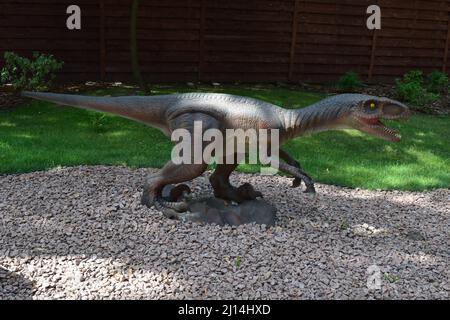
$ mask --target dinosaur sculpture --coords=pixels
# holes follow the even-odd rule
[[[215,128],[223,132],[227,129],[279,129],[280,144],[296,137],[321,131],[349,128],[353,128],[388,141],[396,142],[400,140],[398,132],[383,125],[380,119],[394,120],[408,118],[410,113],[408,107],[392,99],[359,94],[341,94],[326,98],[310,106],[300,109],[284,109],[272,104],[251,98],[226,94],[206,93],[195,93],[149,96],[99,97],[46,93],[22,92],[23,96],[47,101],[59,104],[112,113],[156,127],[169,137],[173,130],[183,128],[191,132],[195,121],[201,121],[203,130]],[[180,184],[200,176],[207,168],[207,164],[176,164],[170,160],[159,172],[147,178],[141,202],[149,207],[154,204],[157,208],[170,208],[179,212],[187,210],[182,202],[169,202],[160,195],[164,186],[171,184],[179,184],[173,192],[179,200],[179,195],[189,191],[186,185]],[[248,183],[237,188],[231,185],[229,177],[238,164],[227,164],[218,164],[210,179],[216,197],[240,203],[246,200],[252,200],[262,195]],[[294,176],[293,187],[297,187],[304,181],[307,193],[315,193],[313,181],[302,169],[299,163],[286,152],[280,149],[279,170]]]

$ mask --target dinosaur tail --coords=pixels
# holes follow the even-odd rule
[[[163,113],[165,106],[158,97],[140,96],[108,97],[101,97],[51,93],[22,91],[22,96],[50,102],[61,105],[64,105],[116,114],[130,119],[146,123],[155,126],[155,124],[160,124],[163,120]]]

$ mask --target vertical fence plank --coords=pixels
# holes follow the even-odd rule
[[[200,13],[200,17],[199,38],[199,49],[198,56],[199,54],[198,63],[198,81],[202,81],[204,79],[203,74],[204,70],[205,50],[205,36],[206,4],[206,0],[201,0]]]
[[[377,40],[378,33],[377,29],[374,29],[373,31],[371,45],[370,58],[368,74],[367,81],[371,82],[373,78],[374,64],[376,56]],[[382,10],[381,12],[381,28],[382,26]],[[373,4],[378,5],[378,1],[375,1]]]
[[[445,43],[444,55],[443,60],[443,65],[442,70],[444,73],[447,72],[447,67],[448,55],[450,43],[450,12],[448,12],[448,18],[447,33],[447,37]]]
[[[377,31],[375,28],[373,31],[371,48],[371,52],[369,69],[368,74],[368,82],[371,82],[373,77],[374,63],[376,55],[376,49],[377,35]]]
[[[105,34],[105,11],[104,0],[99,0],[99,13],[100,17],[99,32],[99,55],[100,65],[99,63],[100,69],[100,78],[103,82],[104,81],[106,76],[106,48],[105,43],[106,45]]]
[[[292,23],[292,28],[291,43],[290,50],[289,65],[288,80],[292,82],[293,76],[293,71],[295,56],[295,50],[297,39],[298,17],[299,0],[294,0],[293,14]]]

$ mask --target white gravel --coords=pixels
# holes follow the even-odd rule
[[[183,299],[240,298],[273,299],[393,299],[402,298],[423,299],[427,298],[450,299],[450,191],[444,189],[421,193],[356,190],[317,184],[318,197],[314,203],[298,189],[290,189],[291,179],[286,177],[233,174],[233,183],[238,184],[248,181],[264,193],[265,198],[277,206],[279,218],[276,228],[267,228],[253,224],[237,227],[222,227],[178,222],[166,219],[160,212],[140,206],[141,187],[145,176],[154,169],[131,169],[123,167],[85,166],[16,175],[0,175],[0,299]],[[205,178],[198,178],[191,184],[197,194],[210,191]],[[368,276],[377,277],[377,267],[380,271],[380,288],[367,289]]]

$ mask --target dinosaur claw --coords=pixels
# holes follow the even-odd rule
[[[144,190],[144,191],[141,198],[141,205],[145,205],[146,207],[151,208],[154,203],[154,199],[147,190]]]
[[[167,218],[175,220],[180,219],[181,215],[181,213],[169,208],[164,208],[160,211],[162,211],[163,215]]]
[[[160,197],[157,197],[155,203],[154,201],[155,207],[155,208],[161,211],[167,210],[171,210],[179,213],[187,211],[188,207],[188,203],[184,201],[173,202],[167,201],[166,201]]]
[[[171,189],[169,197],[171,202],[177,202],[182,201],[182,200],[187,198],[192,192],[190,188],[185,184],[179,184]]]
[[[311,199],[315,199],[316,195],[316,191],[315,190],[314,185],[310,184],[312,185],[307,185],[307,187],[305,191],[303,192],[307,194],[308,194],[308,195]]]
[[[292,183],[292,187],[291,185],[292,188],[296,188],[300,186],[301,184],[301,179],[297,178],[294,178],[294,179]]]
[[[253,186],[252,185],[248,183],[245,183],[236,189],[239,195],[239,197],[243,199],[244,200],[254,200],[259,197],[263,197],[262,193],[259,191],[254,190]]]
[[[307,197],[311,200],[314,201],[316,199],[317,195],[316,193],[307,193]]]

